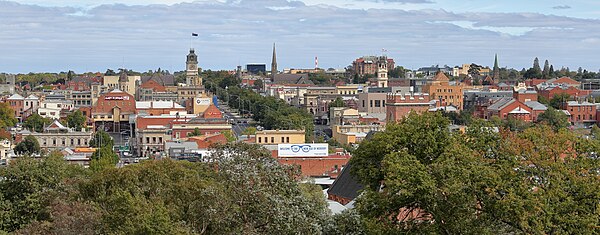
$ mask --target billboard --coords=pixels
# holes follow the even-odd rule
[[[211,98],[196,98],[195,101],[197,105],[205,105],[207,106],[211,104]]]
[[[305,143],[307,144],[278,144],[278,157],[303,157],[328,156],[328,144],[311,144]]]

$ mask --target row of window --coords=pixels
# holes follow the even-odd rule
[[[53,137],[51,141],[52,145],[49,145],[48,140],[49,139],[44,138],[43,137],[41,146],[44,147],[54,146],[58,146],[57,143],[58,142],[62,144],[59,146],[66,146],[67,141],[66,138],[58,139],[54,138]],[[77,146],[80,146],[87,145],[87,140],[85,139],[70,139],[70,145],[68,146],[75,146],[75,143],[77,143],[76,147]]]
[[[281,142],[279,143],[290,143],[290,141],[289,137],[281,137]],[[263,137],[258,137],[258,143],[263,143]],[[269,143],[269,137],[264,137],[264,143]],[[270,143],[275,143],[275,137],[270,137]]]
[[[370,101],[369,103],[369,107],[385,107],[385,100],[368,100]],[[362,107],[365,107],[365,100],[362,100]]]
[[[577,109],[577,111],[580,111],[578,112],[582,111],[582,107],[580,106],[578,106]],[[592,106],[588,106],[587,109],[588,111],[592,111]],[[574,109],[572,106],[570,109],[571,113],[572,111],[573,113]],[[586,107],[585,108],[584,106],[583,111],[586,111]]]

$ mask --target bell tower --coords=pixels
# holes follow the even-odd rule
[[[388,87],[388,82],[387,71],[388,73],[387,66],[387,57],[383,56],[381,56],[378,61],[377,80],[377,87]]]
[[[187,55],[186,66],[186,84],[189,86],[202,86],[202,81],[199,77],[198,68],[198,60],[193,48],[191,48],[189,54]]]

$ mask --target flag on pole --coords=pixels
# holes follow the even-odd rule
[[[196,33],[192,33],[192,36],[198,36],[198,34]]]

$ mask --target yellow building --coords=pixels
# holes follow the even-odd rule
[[[362,84],[348,84],[346,85],[340,85],[336,86],[336,92],[337,94],[346,95],[356,95],[362,92],[362,88],[366,85]]]
[[[141,82],[141,76],[130,76],[125,73],[122,73],[118,76],[104,76],[103,81],[103,85],[109,89],[110,90],[118,89],[122,91],[126,92],[131,95],[136,96],[136,83]]]
[[[366,137],[368,133],[372,131],[377,132],[386,130],[384,125],[366,124],[352,124],[350,125],[334,125],[332,129],[333,138],[338,142],[342,144],[353,144],[360,143]]]
[[[459,110],[462,110],[463,106],[463,84],[456,82],[455,84],[451,84],[448,77],[442,72],[438,72],[435,77],[433,81],[430,82],[423,87],[423,92],[428,93],[432,100],[438,100],[441,106],[447,106],[451,105],[455,107]]]
[[[298,144],[305,143],[305,130],[265,130],[256,132],[256,138],[255,143],[258,144]]]

